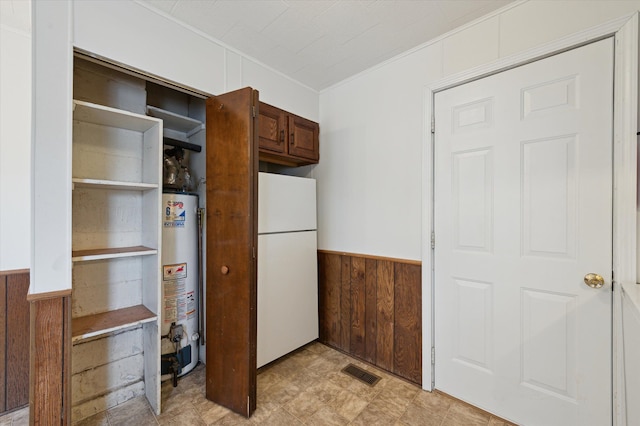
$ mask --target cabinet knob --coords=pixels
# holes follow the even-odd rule
[[[283,143],[284,141],[285,135],[284,130],[281,130],[280,133],[280,143]]]
[[[229,269],[228,266],[224,265],[221,268],[221,272],[223,275],[227,275],[229,273]]]

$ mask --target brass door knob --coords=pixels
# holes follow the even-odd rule
[[[229,271],[228,265],[227,267],[226,265],[221,267],[221,272],[223,275],[227,275]]]
[[[604,278],[598,274],[594,273],[589,273],[584,276],[584,280],[585,284],[592,288],[598,289],[604,286]]]

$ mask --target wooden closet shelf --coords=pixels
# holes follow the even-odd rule
[[[137,305],[130,307],[116,310],[72,319],[72,342],[76,342],[81,340],[124,329],[148,322],[156,321],[157,316],[143,305]]]
[[[130,190],[145,191],[159,188],[159,185],[154,183],[135,182],[117,181],[100,179],[78,178],[72,178],[73,187],[78,187],[102,189],[123,190]]]
[[[130,130],[140,132],[145,132],[157,126],[162,122],[159,119],[123,110],[83,101],[74,100],[73,115],[74,120],[100,125]]]
[[[157,254],[157,250],[146,246],[133,246],[129,247],[102,248],[72,251],[72,261],[76,262],[83,261],[106,259],[125,257],[140,256]]]

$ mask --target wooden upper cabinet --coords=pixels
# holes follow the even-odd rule
[[[319,160],[319,127],[318,123],[290,113],[268,104],[259,102],[259,121],[258,127],[259,141],[259,159],[263,161],[290,166],[299,166],[313,164],[317,164]]]
[[[313,163],[317,163],[319,159],[319,127],[318,123],[293,115],[289,115],[288,119],[289,127],[289,149],[288,151],[290,155],[307,159]]]
[[[259,108],[258,132],[259,140],[259,147],[260,151],[264,150],[270,152],[285,154],[287,153],[287,147],[285,140],[288,132],[287,127],[288,123],[284,111],[267,104],[260,103]]]

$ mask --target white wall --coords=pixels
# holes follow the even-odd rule
[[[391,61],[322,92],[320,98],[320,122],[321,128],[320,163],[312,173],[318,180],[318,243],[320,249],[359,253],[417,260],[421,260],[421,210],[422,188],[421,161],[426,129],[424,99],[425,89],[437,80],[517,53],[638,10],[640,1],[551,1],[535,0],[510,6]]]
[[[434,44],[321,94],[321,124],[320,162],[313,172],[318,181],[318,212],[319,248],[416,260],[421,259],[421,187],[422,137],[426,123],[423,115],[424,87],[426,81],[434,81],[442,76],[442,49],[440,44]]]
[[[31,252],[30,192],[31,182],[30,170],[31,158],[31,112],[30,108],[31,88],[31,14],[29,1],[18,0],[16,1],[0,1],[0,186],[0,271],[29,268]]]

